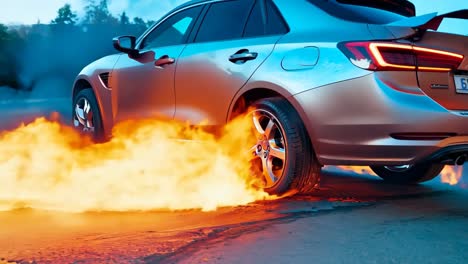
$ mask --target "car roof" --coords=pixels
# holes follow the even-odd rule
[[[176,10],[182,8],[196,4],[201,4],[206,2],[210,2],[212,0],[192,0],[188,1],[176,7]]]

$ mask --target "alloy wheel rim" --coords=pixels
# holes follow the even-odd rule
[[[275,186],[283,176],[285,170],[287,154],[287,142],[284,130],[281,124],[273,114],[265,110],[258,109],[250,113],[253,124],[253,128],[256,139],[256,143],[250,150],[253,156],[251,160],[252,169],[256,176],[261,179],[261,188],[270,188]]]
[[[74,127],[84,132],[91,133],[93,133],[95,130],[94,122],[93,117],[94,117],[91,105],[89,101],[85,98],[80,98],[77,102],[74,108]]]

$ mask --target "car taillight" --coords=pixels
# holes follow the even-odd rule
[[[423,71],[450,71],[458,68],[463,60],[464,56],[459,54],[435,49],[424,48],[405,44],[390,43],[384,42],[344,42],[338,44],[339,49],[347,56],[354,65],[364,69],[377,71],[394,70],[402,71],[407,70],[412,71],[416,70]]]

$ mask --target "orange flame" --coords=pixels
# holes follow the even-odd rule
[[[375,174],[369,167],[359,166],[338,166],[338,168],[344,170],[344,171],[348,171],[353,172],[359,174],[364,174],[375,175]]]
[[[442,172],[441,173],[441,179],[443,183],[446,183],[452,185],[457,185],[460,181],[462,177],[463,173],[463,167],[461,166],[446,166]]]
[[[245,118],[241,118],[226,126],[223,136],[217,138],[200,130],[177,124],[151,120],[126,122],[116,126],[113,137],[109,142],[94,145],[84,141],[81,136],[72,130],[57,123],[41,118],[28,125],[24,125],[13,131],[0,134],[0,210],[8,210],[24,207],[72,212],[95,211],[118,211],[168,209],[172,210],[191,209],[214,210],[218,207],[240,205],[266,198],[267,194],[252,187],[247,152],[251,145],[246,134],[251,124]],[[190,138],[194,141],[175,140],[176,138]]]

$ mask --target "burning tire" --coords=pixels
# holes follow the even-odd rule
[[[260,100],[254,104],[254,110],[250,114],[253,122],[257,143],[252,149],[253,158],[251,160],[253,172],[261,182],[261,186],[267,193],[280,195],[291,189],[294,189],[300,192],[306,192],[311,191],[318,181],[321,166],[318,163],[313,152],[311,144],[304,126],[294,108],[285,99],[279,98],[268,98],[270,99]]]
[[[98,140],[103,139],[103,132],[102,121],[97,101],[92,89],[84,89],[77,94],[74,98],[73,103],[73,124],[75,128],[82,133],[90,135],[93,139]]]
[[[381,178],[386,181],[391,183],[402,184],[413,184],[420,183],[432,180],[439,175],[445,166],[442,164],[420,163],[419,164],[399,166],[371,166],[371,169]]]

